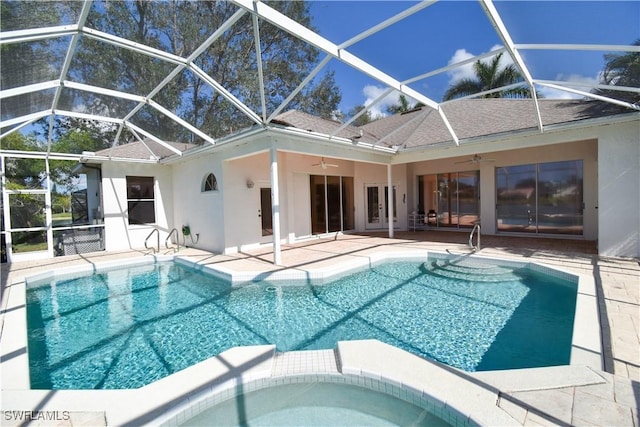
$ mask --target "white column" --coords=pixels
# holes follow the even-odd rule
[[[278,170],[277,152],[276,148],[272,147],[270,150],[270,163],[271,185],[272,213],[273,243],[274,265],[281,265],[281,250],[280,227],[279,209],[280,211],[279,195]]]
[[[388,230],[389,238],[394,238],[394,228],[393,205],[393,196],[392,171],[392,165],[388,163],[387,168],[387,182],[388,180],[387,189],[387,200],[388,204],[387,208],[388,216]]]

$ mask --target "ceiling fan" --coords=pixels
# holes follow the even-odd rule
[[[476,154],[471,159],[464,161],[456,162],[456,164],[468,163],[469,164],[477,164],[481,162],[493,162],[496,160],[494,159],[485,159],[480,156]]]
[[[320,163],[314,164],[311,166],[320,166],[323,168],[321,169],[326,169],[329,167],[338,167],[338,165],[336,164],[327,163],[324,158],[325,157],[322,157]]]

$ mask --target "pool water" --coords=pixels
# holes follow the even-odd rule
[[[306,426],[413,426],[450,427],[451,425],[426,409],[395,397],[384,393],[347,384],[324,383],[318,382],[281,385],[239,395],[233,398],[216,405],[189,419],[182,424],[186,426]]]
[[[50,389],[105,389],[141,387],[236,346],[275,344],[278,351],[335,348],[338,340],[377,339],[423,357],[430,358],[467,371],[506,369],[569,364],[577,285],[573,282],[544,276],[534,271],[463,260],[452,262],[440,259],[425,262],[390,262],[323,284],[302,283],[297,285],[263,282],[237,286],[177,263],[164,263],[111,270],[84,277],[56,280],[45,286],[30,285],[27,292],[28,336],[31,388]]]

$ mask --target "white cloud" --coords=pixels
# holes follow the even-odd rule
[[[449,75],[449,85],[452,85],[466,78],[475,78],[475,73],[473,67],[475,61],[450,70],[446,73]],[[453,55],[448,62],[448,65],[452,65],[480,55],[481,54],[474,54],[464,49],[458,49]],[[513,64],[512,58],[505,52],[502,56],[500,63],[503,68],[506,66]],[[502,45],[494,45],[486,52],[491,52],[502,48]],[[482,59],[482,62],[490,62],[493,58],[493,56]]]
[[[375,104],[369,110],[372,118],[383,117],[388,115],[387,110],[388,107],[399,103],[399,98],[400,92],[394,91]],[[363,88],[363,93],[365,97],[364,105],[368,106],[388,89],[383,87],[372,85],[368,85]],[[410,104],[416,103],[413,99],[407,98]]]
[[[576,74],[566,75],[560,74],[556,76],[555,81],[559,82],[558,85],[562,85],[562,82],[577,83],[588,85],[586,86],[567,86],[584,92],[588,92],[592,89],[588,86],[596,86],[599,82],[599,77],[588,77]],[[539,86],[538,91],[544,98],[551,99],[580,99],[584,96],[577,94],[564,91],[558,89]]]

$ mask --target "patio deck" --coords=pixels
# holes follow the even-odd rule
[[[482,373],[461,376],[474,383],[498,392],[497,405],[514,419],[514,425],[595,425],[640,426],[638,411],[640,404],[640,265],[637,259],[608,259],[597,256],[596,243],[579,240],[494,236],[483,236],[480,255],[534,261],[593,277],[596,283],[604,356],[604,369],[593,372],[602,379],[597,384],[562,387],[524,385],[517,371],[506,371],[502,374],[486,375]],[[384,233],[363,235],[337,235],[333,237],[282,245],[282,266],[272,265],[273,255],[270,246],[230,255],[215,254],[189,248],[179,252],[203,264],[241,272],[262,272],[266,274],[287,268],[308,271],[339,263],[355,257],[367,257],[376,252],[399,253],[421,249],[443,252],[447,250],[458,252],[467,252],[467,233],[423,231],[396,232],[394,239],[386,238]],[[123,253],[100,253],[62,257],[51,260],[2,266],[2,320],[13,307],[7,307],[7,296],[12,286],[23,281],[24,277],[54,268],[149,255],[141,250]],[[6,340],[4,327],[2,340]]]

